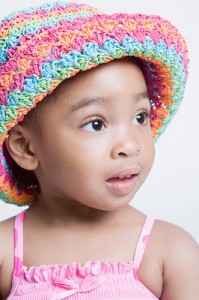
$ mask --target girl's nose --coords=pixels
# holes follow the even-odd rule
[[[139,154],[140,150],[140,146],[138,140],[134,134],[132,132],[131,134],[123,133],[123,135],[119,137],[117,137],[117,141],[115,143],[112,148],[111,155],[112,158],[116,159],[121,157],[125,157],[136,156]]]

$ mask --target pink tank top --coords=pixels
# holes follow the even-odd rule
[[[101,261],[89,261],[82,266],[78,263],[68,264],[62,264],[33,266],[28,269],[23,264],[23,229],[25,210],[17,216],[15,220],[14,237],[15,245],[14,268],[12,278],[12,287],[11,292],[7,299],[28,300],[48,300],[61,300],[65,299],[70,300],[131,300],[144,300],[157,299],[140,281],[137,274],[151,231],[154,221],[153,219],[146,217],[145,223],[141,232],[133,260],[128,263],[117,262],[109,263]]]

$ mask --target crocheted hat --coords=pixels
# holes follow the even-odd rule
[[[12,13],[1,21],[0,30],[0,198],[6,202],[22,205],[31,204],[38,192],[35,183],[26,181],[27,175],[19,176],[16,171],[17,167],[13,163],[7,152],[4,142],[9,130],[19,122],[40,101],[48,94],[52,92],[62,81],[76,74],[80,71],[84,71],[113,60],[132,55],[142,61],[151,103],[151,127],[155,141],[163,131],[177,110],[182,99],[187,75],[188,61],[186,43],[175,27],[168,21],[158,16],[120,13],[111,15],[104,14],[96,9],[84,4],[67,3],[58,1],[53,3],[38,6]]]

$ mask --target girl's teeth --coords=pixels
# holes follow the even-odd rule
[[[120,179],[127,178],[131,177],[131,175],[128,175],[124,176],[119,176]]]

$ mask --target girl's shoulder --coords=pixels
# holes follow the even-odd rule
[[[174,250],[179,248],[184,247],[187,245],[187,247],[196,248],[194,249],[199,250],[197,242],[194,239],[187,231],[180,227],[171,223],[157,219],[156,221],[155,219],[153,231],[154,238],[158,239],[158,241],[161,241],[162,247],[163,245],[165,249],[169,250],[170,248]]]
[[[15,217],[13,217],[6,220],[0,222],[0,272],[2,268],[7,257],[11,255],[11,257],[14,256],[14,225]]]
[[[170,265],[174,262],[175,264],[179,261],[185,262],[185,256],[187,255],[191,261],[191,257],[194,257],[199,260],[199,245],[189,233],[185,230],[176,225],[160,220],[155,220],[152,233],[151,238],[153,242],[154,251],[158,251],[162,255],[164,263]]]
[[[194,299],[198,299],[199,289],[199,246],[192,236],[183,229],[177,226],[164,221],[156,220],[154,224],[153,233],[151,236],[152,241],[151,246],[153,251],[157,256],[161,256],[161,260],[163,264],[163,299]],[[183,283],[183,285],[179,283]]]
[[[14,225],[15,217],[10,218],[4,221],[0,222],[0,298],[2,295],[2,291],[5,289],[10,290],[11,286],[11,276],[14,264]]]
[[[0,263],[3,255],[4,254],[9,251],[10,248],[13,248],[14,234],[14,225],[15,217],[13,217],[6,220],[0,222]]]

